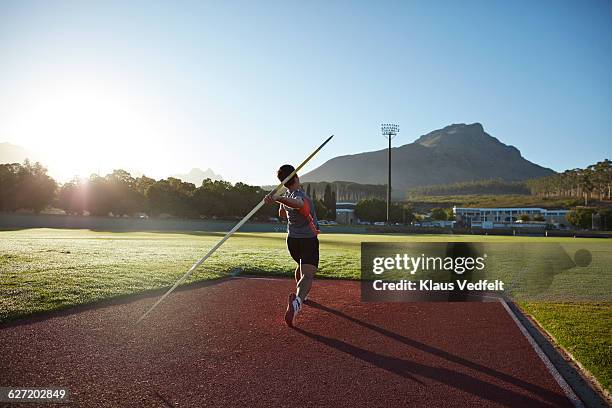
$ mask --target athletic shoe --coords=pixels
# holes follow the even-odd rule
[[[296,297],[295,293],[290,293],[288,299],[288,304],[287,309],[285,315],[285,321],[288,327],[293,327],[293,323],[297,312],[295,305],[295,301]]]

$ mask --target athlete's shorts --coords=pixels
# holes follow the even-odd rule
[[[287,247],[292,258],[298,263],[307,264],[318,267],[319,257],[319,242],[317,236],[309,238],[299,238],[287,237]]]

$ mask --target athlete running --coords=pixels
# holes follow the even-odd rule
[[[287,247],[291,256],[296,263],[295,275],[296,285],[296,293],[289,294],[287,309],[285,315],[285,321],[289,328],[293,326],[295,318],[302,308],[310,290],[318,267],[319,257],[319,242],[317,236],[319,232],[319,227],[313,202],[301,188],[297,173],[284,186],[288,188],[282,196],[269,194],[264,201],[269,204],[276,203],[280,204],[279,209],[279,217],[287,219]],[[278,180],[282,181],[294,171],[294,167],[287,164],[280,167],[277,173]]]

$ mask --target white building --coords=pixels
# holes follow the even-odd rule
[[[336,202],[336,221],[340,224],[357,224],[357,218],[355,212],[356,203],[346,202]]]
[[[531,221],[538,221],[534,218],[543,218],[542,223],[546,223],[556,225],[567,225],[570,223],[566,220],[566,216],[569,210],[549,210],[541,208],[515,208],[511,207],[507,208],[465,208],[454,206],[453,212],[457,221],[470,227],[485,228],[505,228],[515,226],[521,226],[519,221],[522,215],[528,215]],[[538,225],[530,223],[529,225]]]

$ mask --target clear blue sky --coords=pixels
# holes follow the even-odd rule
[[[584,166],[612,156],[612,1],[507,1],[385,2],[360,1],[128,2],[50,2],[4,1],[0,3],[0,139],[38,151],[58,177],[119,167],[141,170],[157,178],[198,167],[211,168],[229,180],[268,184],[274,181],[273,169],[283,162],[297,162],[332,132],[338,136],[309,168],[338,155],[385,148],[385,141],[379,134],[380,122],[396,122],[402,127],[396,145],[412,142],[420,135],[452,123],[481,122],[490,134],[519,148],[527,159],[559,171]]]

